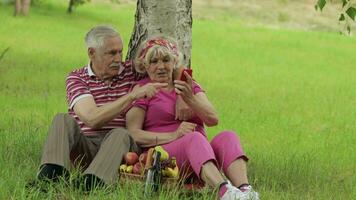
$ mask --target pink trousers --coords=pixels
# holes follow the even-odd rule
[[[179,169],[186,168],[186,164],[187,165],[192,168],[196,175],[200,178],[200,172],[203,164],[204,164],[208,161],[213,161],[217,165],[218,169],[222,169],[225,174],[227,169],[232,162],[239,158],[243,158],[247,161],[248,159],[244,153],[238,137],[236,133],[231,131],[223,131],[213,138],[210,143],[204,135],[199,132],[193,132],[189,133],[182,137],[170,143],[161,146],[169,153],[170,157],[176,157],[177,163]]]

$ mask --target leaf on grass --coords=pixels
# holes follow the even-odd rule
[[[345,19],[345,18],[344,14],[341,14],[339,18],[339,21],[344,21]]]
[[[346,11],[347,15],[353,20],[355,21],[356,12],[356,8],[352,7],[349,7]]]
[[[318,0],[317,5],[320,9],[321,11],[323,9],[326,4],[326,0]]]

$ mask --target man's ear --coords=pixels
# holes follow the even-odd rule
[[[90,47],[88,49],[88,55],[90,59],[94,58],[95,54],[96,53],[94,48]]]

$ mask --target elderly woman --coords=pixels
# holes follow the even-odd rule
[[[161,89],[152,95],[146,98],[137,100],[132,107],[127,113],[126,117],[127,127],[134,140],[142,147],[149,147],[160,145],[168,152],[171,157],[176,157],[178,167],[181,169],[188,165],[194,172],[197,177],[212,187],[219,188],[219,199],[258,199],[258,193],[254,191],[248,182],[246,169],[246,162],[248,159],[243,152],[239,139],[235,133],[231,131],[225,131],[220,133],[209,143],[205,134],[204,125],[211,126],[217,125],[218,119],[215,109],[208,99],[201,87],[186,73],[187,82],[177,80],[173,80],[173,75],[179,64],[179,54],[176,44],[173,40],[161,37],[157,37],[144,42],[139,49],[135,60],[137,69],[148,74],[148,78],[139,82],[141,86],[152,83],[167,83],[167,87]],[[193,116],[187,121],[182,121],[175,119],[175,102],[179,95],[193,112]],[[220,168],[228,179],[226,182],[219,170]]]

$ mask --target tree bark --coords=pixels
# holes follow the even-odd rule
[[[14,16],[16,16],[20,14],[21,14],[22,6],[21,0],[15,0],[15,9]]]
[[[189,67],[191,62],[192,34],[192,0],[137,0],[137,8],[135,16],[135,23],[133,32],[130,39],[128,51],[126,59],[133,59],[137,49],[141,42],[142,42],[149,37],[156,35],[164,35],[175,39],[178,43],[178,47],[183,55],[182,65]]]
[[[31,0],[22,0],[22,13],[25,17],[26,16],[30,13],[29,12],[31,2]]]
[[[29,13],[30,6],[31,2],[31,0],[15,0],[15,9],[14,16],[21,15],[27,16]]]

